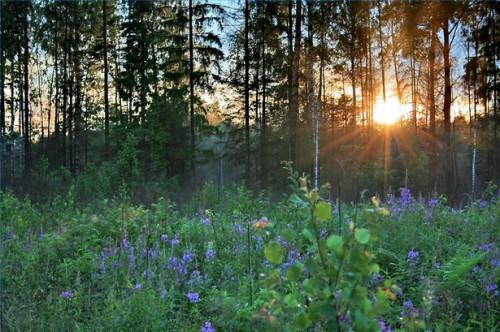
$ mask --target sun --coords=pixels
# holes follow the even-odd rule
[[[374,121],[381,124],[390,125],[395,123],[401,119],[405,115],[409,112],[408,107],[405,105],[400,104],[396,97],[389,97],[386,101],[380,100],[376,103],[374,110]]]

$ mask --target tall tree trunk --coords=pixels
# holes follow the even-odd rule
[[[445,139],[448,144],[450,142],[451,126],[450,116],[451,108],[451,74],[450,51],[450,36],[449,23],[447,19],[443,24],[442,28],[443,32],[443,48],[444,70],[444,102],[443,106],[444,126]]]
[[[436,32],[433,27],[431,30],[431,41],[429,51],[429,83],[428,87],[429,87],[428,93],[429,103],[429,116],[430,132],[432,136],[435,136],[435,131],[436,127],[435,122],[436,116],[435,93],[434,94],[435,86],[435,59],[436,37]],[[433,139],[431,144],[435,144]]]
[[[437,154],[436,137],[436,115],[435,92],[435,61],[436,39],[436,31],[433,26],[431,29],[431,39],[429,51],[428,55],[429,69],[428,100],[429,98],[429,117],[430,133],[432,137],[430,142],[431,148],[430,154],[429,177],[430,182],[429,187],[431,190],[436,187]]]
[[[385,50],[383,44],[382,22],[382,11],[381,0],[377,0],[378,20],[378,32],[380,51],[381,73],[382,82],[383,98],[384,103],[386,100],[386,95],[385,74]]]
[[[2,139],[5,134],[5,96],[4,91],[5,87],[4,76],[4,72],[5,62],[3,44],[3,4],[4,3],[0,2],[0,183],[1,181],[1,166],[2,168],[1,159],[1,155],[3,151]],[[1,191],[1,185],[0,188]]]
[[[249,102],[249,0],[245,0],[245,8],[244,17],[245,21],[244,32],[244,61],[245,69],[244,91],[245,133],[246,156],[246,160],[245,167],[246,173],[247,185],[250,184],[250,129]]]
[[[293,104],[294,100],[293,95],[294,83],[293,85],[294,69],[293,38],[293,18],[292,14],[293,10],[293,4],[292,0],[288,0],[288,13],[287,36],[287,42],[288,78],[287,86],[288,102],[288,139],[289,143],[288,150],[289,150],[288,157],[290,161],[295,162],[295,141],[292,142],[292,136],[294,136],[294,131],[293,112],[294,108]]]
[[[67,155],[66,150],[67,136],[67,114],[68,92],[68,72],[67,68],[68,56],[68,47],[69,43],[68,36],[68,16],[69,16],[67,3],[65,9],[64,37],[63,50],[64,54],[63,55],[63,94],[62,117],[62,126],[61,141],[62,164],[65,168],[67,165]]]
[[[391,47],[392,57],[394,69],[396,85],[396,90],[399,103],[400,102],[402,102],[402,94],[401,81],[400,83],[398,64],[396,51],[395,40],[394,29],[394,25],[391,21]]]
[[[351,41],[350,42],[350,53],[351,75],[352,96],[353,100],[353,126],[356,126],[357,116],[357,111],[356,90],[356,81],[355,58],[355,42],[356,38],[355,27],[356,21],[355,23],[356,18],[354,16],[354,12],[352,9],[352,2],[350,5],[351,11],[350,34]]]
[[[189,0],[189,89],[190,93],[189,97],[190,113],[190,134],[191,142],[190,140],[191,158],[191,166],[194,170],[195,148],[195,138],[194,99],[194,76],[193,78],[194,70],[194,53],[193,30],[193,7],[192,0]],[[248,39],[248,31],[246,31],[246,39]],[[246,48],[248,48],[248,41],[246,41]],[[248,24],[246,22],[246,27]],[[248,30],[248,27],[245,28]],[[245,19],[248,20],[248,18]],[[249,151],[248,154],[249,157]]]
[[[265,38],[262,38],[262,91],[261,124],[261,172],[261,180],[262,188],[267,188],[267,125],[266,102],[266,60],[265,53],[266,51]]]
[[[24,141],[24,149],[25,175],[29,174],[31,157],[30,144],[30,128],[30,118],[29,95],[29,47],[28,24],[28,12],[30,4],[29,1],[26,5],[26,11],[24,14],[24,21],[23,25],[24,37],[24,55],[23,59],[24,69],[24,128],[25,132]]]
[[[5,99],[4,90],[4,60],[3,37],[3,2],[0,1],[0,191],[4,190],[3,189],[3,159],[5,127],[5,107],[4,103]],[[0,329],[4,330],[3,329],[3,299],[0,299]]]
[[[299,69],[300,63],[301,41],[302,1],[296,1],[296,5],[295,34],[293,55],[292,74],[292,105],[289,116],[290,126],[290,153],[291,157],[290,159],[295,165],[297,161],[296,158],[297,125],[299,114]]]
[[[314,64],[313,43],[314,36],[313,23],[313,0],[307,0],[307,16],[308,21],[307,28],[307,72],[306,76],[307,82],[307,113],[311,120],[312,127],[313,159],[313,184],[315,188],[319,188],[319,138],[319,115],[317,102],[314,90],[314,75],[313,68]]]
[[[105,151],[106,157],[109,153],[109,106],[108,83],[108,74],[109,70],[108,65],[108,52],[107,29],[107,7],[106,0],[102,0],[102,7],[103,17],[102,15],[103,25],[102,33],[103,39],[103,49],[104,71],[104,108],[105,124],[104,122],[105,128]]]
[[[76,175],[80,169],[81,157],[82,125],[82,116],[81,97],[82,91],[81,87],[82,77],[80,54],[79,47],[80,49],[80,33],[78,28],[79,26],[75,30],[75,41],[74,62],[75,90],[74,119],[74,162],[73,171]]]

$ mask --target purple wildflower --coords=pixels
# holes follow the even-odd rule
[[[184,263],[188,264],[192,262],[193,261],[195,257],[194,253],[190,250],[185,250],[187,251],[184,251],[182,259],[184,262]]]
[[[407,257],[407,261],[410,265],[414,265],[418,264],[420,257],[419,252],[416,250],[412,249],[408,252]]]
[[[495,268],[496,268],[500,267],[500,259],[492,259],[490,262],[492,267]]]
[[[179,274],[186,274],[187,272],[184,262],[176,257],[172,257],[169,259],[169,263],[168,268],[178,273]]]
[[[492,295],[493,298],[499,297],[497,296],[499,295],[498,286],[495,284],[490,284],[486,286],[486,291],[487,293]]]
[[[441,267],[441,263],[439,262],[435,262],[433,265],[434,268],[436,269],[440,269]]]
[[[382,275],[378,273],[374,273],[371,278],[373,283],[375,284],[379,284],[383,282],[385,279],[383,275],[382,277]]]
[[[205,226],[209,226],[211,223],[211,221],[209,217],[205,216],[204,216],[200,218],[200,223]]]
[[[196,303],[200,302],[200,298],[199,293],[193,292],[188,292],[187,295],[187,297],[191,303]]]
[[[214,260],[216,256],[216,252],[215,249],[211,248],[208,248],[205,254],[205,260],[208,262],[210,262]]]
[[[411,300],[408,300],[403,303],[404,308],[402,312],[401,313],[401,317],[412,317],[420,315],[418,310],[413,304]]]
[[[127,238],[123,238],[125,239],[122,239],[121,244],[122,248],[126,251],[130,251],[128,250],[131,249],[131,245]]]
[[[234,231],[237,235],[241,235],[245,233],[245,228],[239,223],[235,223],[233,227]]]
[[[64,299],[71,299],[73,296],[74,295],[72,291],[70,290],[65,290],[60,293],[60,297]]]
[[[143,288],[142,284],[140,283],[136,283],[134,287],[134,289],[139,290]]]
[[[439,199],[432,198],[430,199],[429,200],[427,206],[432,209],[438,206],[439,204]]]
[[[10,240],[14,239],[15,234],[14,233],[12,230],[9,230],[7,233],[7,239]]]
[[[166,234],[162,234],[160,238],[162,240],[160,241],[167,242],[168,242],[169,238],[168,240],[168,235]]]
[[[485,252],[489,252],[494,246],[494,244],[492,243],[486,243],[481,246],[481,250]]]
[[[401,188],[400,191],[400,197],[399,201],[401,208],[405,209],[406,208],[407,208],[411,205],[412,201],[412,197],[410,189],[406,188]]]
[[[173,246],[179,245],[180,244],[180,240],[178,234],[175,234],[174,238],[169,241],[169,243]]]
[[[484,200],[480,200],[479,204],[479,208],[482,209],[486,208],[488,206],[488,202]]]
[[[214,332],[216,331],[214,327],[213,327],[211,322],[209,321],[205,321],[204,325],[201,327],[200,332]]]
[[[383,332],[392,332],[392,330],[390,326],[382,319],[380,319],[379,322],[380,331]]]

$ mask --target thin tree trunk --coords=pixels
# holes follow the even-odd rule
[[[266,103],[266,62],[265,53],[266,51],[265,38],[263,38],[262,43],[262,103],[261,126],[262,130],[261,135],[261,180],[262,188],[267,188],[267,126]]]
[[[385,103],[386,99],[386,95],[385,74],[385,50],[383,46],[382,20],[382,11],[381,0],[377,0],[378,16],[378,30],[379,42],[380,50],[381,72],[382,84],[383,96],[383,100]]]
[[[194,70],[194,53],[193,30],[193,7],[192,0],[189,0],[189,76],[190,110],[190,133],[191,143],[191,166],[194,170],[195,148],[195,139],[194,98],[194,76],[193,78]],[[246,24],[246,52],[248,52],[248,21]],[[249,17],[246,17],[247,22]],[[246,55],[247,59],[248,62],[248,55]],[[247,62],[245,66],[248,66]],[[249,78],[246,76],[246,80]],[[249,159],[249,153],[247,150],[248,154]],[[248,93],[248,91],[245,92]]]
[[[399,76],[398,64],[397,59],[395,42],[394,31],[394,25],[391,21],[391,47],[393,62],[395,77],[396,85],[396,89],[398,100],[400,103],[402,100],[402,93],[401,84]]]
[[[450,142],[451,126],[450,116],[451,108],[451,74],[450,51],[450,38],[449,23],[447,19],[443,24],[442,31],[443,29],[443,48],[444,70],[444,102],[443,107],[444,125],[445,139],[448,144]]]
[[[26,5],[26,12],[24,15],[24,57],[23,61],[24,65],[24,126],[25,133],[24,140],[24,149],[25,175],[29,174],[31,157],[30,144],[30,118],[29,95],[29,47],[28,24],[28,12],[30,4],[29,1]]]
[[[299,69],[300,63],[301,41],[302,1],[297,1],[296,4],[295,37],[293,54],[292,75],[292,107],[290,111],[290,144],[291,160],[295,167],[296,165],[296,151],[297,129],[297,125],[299,113]]]
[[[108,74],[109,70],[108,65],[108,50],[107,43],[108,45],[107,36],[107,9],[106,0],[102,0],[103,24],[102,34],[103,36],[103,49],[104,71],[104,104],[105,126],[105,151],[106,157],[109,153],[109,106],[108,83]]]
[[[62,144],[61,148],[62,152],[62,163],[65,168],[67,164],[66,144],[67,140],[66,136],[67,132],[67,113],[68,91],[68,75],[67,71],[68,51],[69,40],[68,39],[68,8],[66,4],[65,11],[64,38],[63,61],[63,95],[62,118],[62,132],[61,134]]]
[[[244,42],[244,61],[245,69],[244,92],[244,97],[245,119],[245,134],[246,156],[246,168],[245,166],[246,173],[247,185],[250,184],[250,127],[249,120],[250,122],[249,109],[249,0],[245,0],[245,14],[244,12],[245,20],[244,33],[245,37]]]

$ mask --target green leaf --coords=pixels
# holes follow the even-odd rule
[[[311,242],[315,241],[314,240],[314,236],[310,229],[306,228],[304,228],[302,232],[303,235]]]
[[[297,281],[300,279],[302,271],[302,264],[298,262],[297,262],[292,265],[289,268],[287,272],[287,279],[291,281]]]
[[[334,251],[337,256],[342,256],[343,252],[343,238],[337,235],[331,235],[327,240],[327,247],[332,250]]]
[[[330,204],[329,204],[326,202],[320,202],[315,206],[315,210],[318,220],[325,222],[326,221],[330,218],[332,211]]]
[[[265,247],[264,252],[265,256],[270,262],[275,264],[279,264],[282,262],[284,253],[284,249],[279,244],[275,242],[271,242]]]
[[[367,229],[356,229],[355,234],[355,238],[359,243],[364,244],[368,243],[370,239],[370,235]]]

